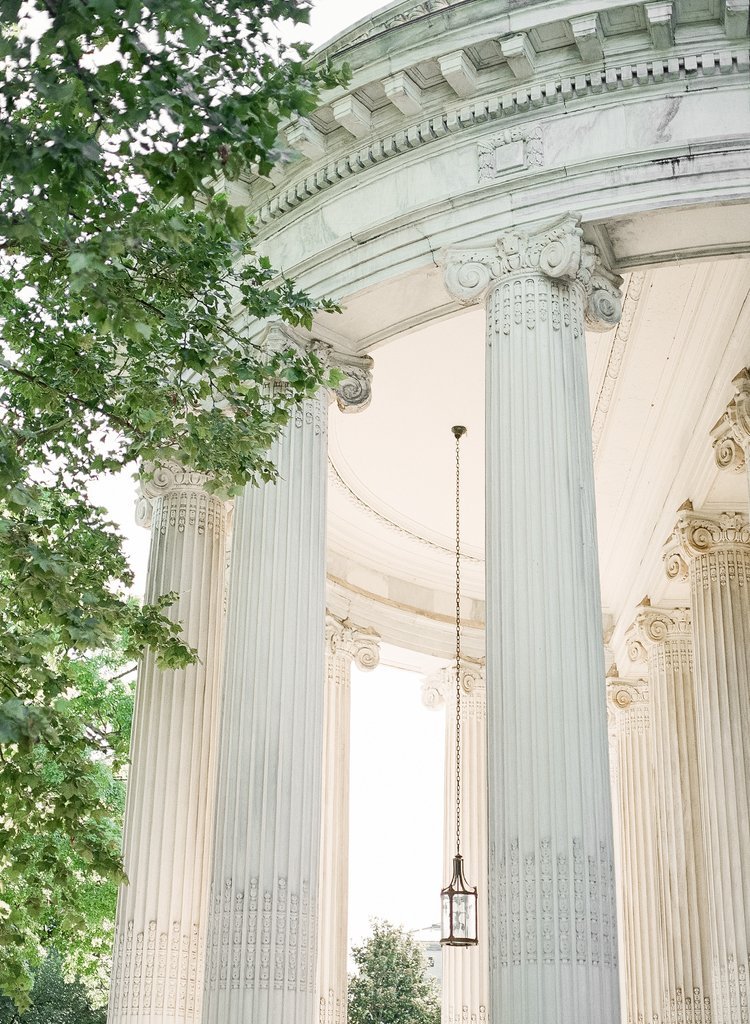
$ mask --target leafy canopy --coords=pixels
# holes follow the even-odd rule
[[[182,666],[193,657],[168,613],[171,594],[142,609],[126,598],[133,580],[116,530],[88,496],[88,483],[101,473],[170,459],[209,474],[214,488],[228,493],[275,476],[267,451],[295,403],[327,381],[327,371],[314,353],[264,350],[251,325],[269,317],[309,327],[315,308],[334,309],[303,294],[254,250],[252,224],[232,197],[241,194],[241,180],[267,172],[281,154],[276,145],[282,119],[312,110],[319,90],[342,80],[343,73],[312,63],[303,47],[286,48],[275,39],[275,21],[306,21],[309,3],[301,0],[45,0],[0,0],[0,416],[0,854],[0,869],[15,864],[13,885],[29,887],[25,908],[0,896],[0,987],[24,1003],[39,950],[40,922],[54,890],[76,877],[68,860],[45,839],[42,853],[19,854],[18,833],[57,835],[101,877],[120,878],[117,838],[105,822],[112,801],[84,765],[101,757],[101,741],[74,697],[81,668],[101,650],[121,642],[123,658],[135,658],[150,644],[165,666]],[[56,779],[50,765],[62,765],[65,782]]]
[[[348,1015],[349,1024],[440,1024],[440,1004],[434,981],[425,975],[425,957],[419,946],[407,932],[387,922],[374,921],[372,935],[361,945],[352,947],[352,955],[357,971],[349,980]]]
[[[61,957],[54,950],[43,961],[35,975],[33,991],[33,1006],[24,1013],[19,1013],[11,1001],[0,997],[0,1024],[106,1024],[106,1012],[104,1008],[93,1008],[85,988],[78,982],[65,981]]]

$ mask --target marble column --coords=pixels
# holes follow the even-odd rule
[[[651,909],[651,927],[657,922],[663,926],[664,984],[662,1004],[658,1009],[660,1019],[678,1024],[710,1024],[712,1018],[710,937],[708,927],[708,887],[700,812],[700,776],[691,618],[689,608],[655,609],[645,602],[639,608],[629,636],[631,657],[647,659],[653,717],[654,758],[657,834],[657,858],[651,868],[658,876],[659,897]],[[658,950],[649,949],[654,960]]]
[[[626,1024],[651,1024],[662,1020],[662,1007],[664,995],[664,960],[662,916],[659,910],[661,897],[657,869],[658,855],[651,703],[648,683],[643,680],[620,679],[615,673],[606,677],[612,758],[613,812],[617,852],[617,890],[619,915],[623,1018]]]
[[[146,596],[147,602],[173,591],[179,596],[167,613],[183,624],[183,639],[199,653],[196,663],[183,670],[160,669],[152,652],[146,651],[138,675],[124,835],[124,863],[129,882],[119,892],[108,1020],[110,1024],[178,1024],[200,1020],[209,882],[215,763],[215,743],[222,658],[229,504],[205,491],[205,477],[171,464],[156,469],[152,478],[142,484],[137,514],[142,525],[152,525]]]
[[[370,629],[357,627],[348,620],[340,620],[329,613],[326,619],[326,677],[324,699],[324,718],[320,879],[320,918],[317,981],[319,1024],[347,1024],[348,892],[349,870],[349,811],[351,668],[353,662],[360,670],[373,670],[379,663],[379,635]]]
[[[297,407],[270,454],[279,472],[276,482],[249,488],[237,499],[228,608],[226,665],[219,737],[218,792],[203,1024],[310,1024],[318,1018],[315,989],[318,930],[324,709],[326,450],[328,394],[322,392]],[[338,390],[339,400],[364,405],[365,370],[355,381],[350,375]],[[273,344],[298,343],[293,334],[279,328]]]
[[[619,1018],[612,827],[591,431],[584,327],[609,330],[620,316],[619,279],[607,271],[594,247],[583,242],[578,217],[569,216],[537,232],[506,231],[492,248],[444,254],[447,290],[464,303],[487,299],[487,377],[486,468],[487,506],[487,688],[490,875],[490,1019],[518,1024],[602,1024]]]
[[[695,667],[698,770],[701,780],[701,817],[709,886],[708,899],[713,975],[713,1024],[746,1024],[748,1017],[748,981],[750,945],[750,526],[745,514],[695,512],[688,501],[679,512],[675,529],[664,551],[668,576],[689,578],[691,588]]]
[[[488,843],[487,818],[486,687],[484,665],[462,661],[460,676],[461,690],[461,752],[462,852],[467,881],[478,889],[478,946],[462,948],[443,946],[442,973],[442,1024],[487,1024],[489,999]],[[424,703],[431,707],[444,703],[446,708],[445,737],[444,831],[444,881],[450,880],[456,848],[456,698],[455,665],[426,678],[422,691]]]

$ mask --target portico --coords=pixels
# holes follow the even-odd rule
[[[380,642],[450,662],[453,635],[450,507],[441,467],[452,421],[469,425],[462,609],[471,741],[464,802],[476,810],[468,848],[488,912],[482,951],[456,951],[444,988],[444,1024],[672,1022],[747,1024],[750,939],[750,702],[748,608],[747,367],[750,363],[750,95],[747,0],[668,2],[402,0],[334,39],[325,54],[351,63],[353,80],[307,119],[288,126],[287,142],[300,155],[268,180],[246,182],[236,197],[256,210],[260,246],[276,267],[313,293],[335,297],[343,314],[322,316],[294,344],[322,343],[345,372],[335,408],[323,394],[300,411],[279,445],[280,482],[237,499],[225,604],[227,508],[208,506],[197,479],[168,480],[153,494],[152,589],[165,580],[186,599],[200,570],[204,602],[185,605],[207,651],[186,712],[173,679],[146,662],[141,673],[126,849],[131,885],[121,898],[110,1018],[112,1024],[343,1024],[345,1018],[348,672],[352,659],[373,667]],[[161,828],[181,837],[179,858],[153,836]],[[186,758],[194,765],[189,787],[179,789]],[[183,718],[148,712],[168,702]],[[148,796],[169,779],[161,804]]]

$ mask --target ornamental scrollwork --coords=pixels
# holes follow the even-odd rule
[[[626,636],[630,661],[639,662],[644,660],[649,651],[656,645],[675,640],[690,640],[692,636],[692,622],[690,609],[683,607],[670,609],[656,608],[645,603],[638,607],[636,617]]]
[[[360,357],[333,352],[330,357],[331,365],[340,370],[343,375],[342,379],[333,392],[338,408],[345,413],[354,413],[362,411],[369,406],[372,395],[372,373],[373,361],[371,357],[367,356]]]
[[[501,235],[493,248],[470,250],[446,250],[441,257],[446,287],[450,294],[464,305],[479,301],[493,284],[509,277],[530,273],[540,273],[551,279],[579,285],[586,299],[586,323],[591,330],[608,330],[618,322],[622,311],[620,291],[622,280],[605,266],[596,247],[584,242],[579,215],[568,214],[559,221],[534,233],[510,230]]]
[[[745,468],[750,447],[750,369],[744,368],[734,379],[735,395],[730,402],[724,414],[712,430],[714,454],[717,465],[721,468],[741,471]]]
[[[456,672],[455,664],[443,667],[423,678],[421,690],[422,702],[427,707],[436,708],[456,696]],[[462,698],[474,698],[482,704],[486,694],[485,667],[481,662],[462,662],[459,677]]]
[[[374,670],[380,663],[380,636],[374,629],[355,626],[349,619],[340,620],[329,613],[326,617],[326,647],[329,658],[344,657],[354,662],[357,668],[364,671]]]
[[[199,493],[205,501],[222,503],[222,498],[206,493],[206,486],[210,475],[191,470],[176,462],[169,461],[158,465],[148,464],[138,486],[135,514],[136,524],[145,528],[151,528],[155,503],[159,500],[178,493]]]
[[[688,568],[692,559],[722,549],[750,545],[750,522],[744,513],[736,512],[724,512],[717,514],[703,512],[697,514],[688,503],[679,511],[674,529],[664,548],[665,569],[668,577],[684,579],[688,577]]]

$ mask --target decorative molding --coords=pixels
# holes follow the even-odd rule
[[[478,86],[478,79],[476,69],[464,49],[444,55],[438,58],[438,63],[442,76],[454,92],[462,99],[468,99],[476,94]]]
[[[750,0],[724,0],[724,26],[726,34],[730,39],[746,38],[748,33],[748,19],[750,15]]]
[[[195,922],[188,930],[184,930],[180,921],[173,921],[170,930],[158,932],[156,920],[150,920],[144,930],[136,931],[134,921],[119,922],[114,941],[115,974],[113,978],[110,1012],[124,1019],[132,1013],[148,1015],[148,1011],[155,1011],[184,1020],[194,1020],[199,1007],[203,983],[202,968],[203,951],[199,925]]]
[[[354,662],[360,670],[372,670],[378,666],[380,659],[380,636],[374,629],[356,626],[348,619],[341,620],[327,612],[326,619],[326,647],[328,658],[343,657]]]
[[[369,134],[372,128],[372,116],[368,108],[353,94],[349,94],[334,102],[331,109],[335,121],[341,126],[352,136],[356,138],[361,138]]]
[[[449,8],[462,5],[467,0],[422,0],[412,6],[389,17],[368,20],[367,24],[362,26],[358,33],[355,28],[352,33],[334,41],[333,46],[326,52],[332,55],[344,49],[349,48],[392,29]]]
[[[646,3],[644,9],[653,47],[659,50],[670,49],[674,44],[674,4],[669,0],[657,0]]]
[[[480,143],[478,148],[479,182],[493,181],[521,168],[540,167],[544,165],[544,150],[543,131],[540,123],[529,126],[521,126],[508,129]]]
[[[306,118],[299,117],[286,126],[285,132],[289,145],[300,152],[305,156],[312,160],[322,157],[326,151],[325,136]]]
[[[316,905],[308,883],[303,884],[300,892],[290,891],[286,877],[278,877],[273,888],[260,892],[258,878],[251,878],[246,892],[238,888],[230,878],[224,881],[223,892],[211,891],[211,919],[208,956],[208,976],[214,990],[240,989],[310,991],[314,978]]]
[[[533,273],[580,286],[586,299],[586,324],[593,329],[608,329],[620,319],[621,307],[619,287],[623,280],[604,266],[596,247],[584,242],[579,215],[568,214],[560,220],[531,234],[513,230],[502,233],[493,249],[447,250],[441,254],[440,261],[444,267],[446,288],[453,297],[467,305],[482,299],[493,285],[505,279]],[[510,307],[504,311],[504,334],[510,331]],[[524,322],[530,327],[528,312]],[[550,313],[554,320],[555,312],[553,308]]]
[[[671,579],[689,579],[689,566],[694,559],[721,552],[728,556],[721,560],[721,565],[703,566],[704,586],[717,574],[722,585],[736,575],[744,580],[746,575],[746,564],[750,555],[750,523],[746,514],[737,512],[725,512],[717,514],[693,512],[692,507],[684,507],[679,513],[675,527],[665,546],[664,557],[666,574]],[[743,548],[743,557],[730,557],[732,549]]]
[[[328,465],[329,469],[329,480],[346,498],[350,503],[388,529],[396,532],[418,544],[452,557],[455,555],[454,549],[447,544],[442,544],[422,536],[396,522],[374,508],[361,498],[342,476],[329,455]],[[468,564],[482,566],[484,562],[483,558],[464,553],[461,554],[462,562]]]
[[[383,80],[383,88],[388,99],[405,115],[411,115],[420,113],[422,109],[422,90],[412,78],[402,71]]]
[[[598,13],[580,16],[570,19],[569,23],[574,36],[581,60],[586,63],[600,61],[603,56],[603,34]]]
[[[538,963],[574,963],[614,967],[617,961],[614,874],[614,865],[608,856],[605,844],[601,842],[598,852],[586,854],[582,837],[572,837],[570,849],[554,851],[552,840],[545,836],[539,840],[539,856],[532,850],[525,850],[522,857],[518,838],[509,839],[507,850],[499,860],[493,843],[491,854],[496,889],[491,895],[491,924],[493,931],[493,962],[502,967]],[[537,911],[541,919],[541,928],[537,922]],[[540,953],[538,936],[542,938]]]
[[[639,271],[631,275],[623,303],[622,314],[613,339],[603,380],[598,394],[592,421],[592,444],[594,456],[596,456],[606,423],[607,416],[621,370],[635,315],[642,292],[646,276],[645,272]]]
[[[512,92],[494,94],[480,99],[468,106],[453,108],[374,139],[363,148],[345,153],[275,192],[254,214],[258,225],[268,225],[339,182],[374,168],[384,161],[415,152],[422,147],[487,122],[527,115],[532,110],[566,102],[570,99],[599,95],[604,91],[617,91],[631,87],[635,84],[644,86],[694,78],[701,75],[723,74],[747,70],[748,56],[745,49],[723,49],[718,51],[691,53],[592,70],[582,75],[566,76],[537,84],[517,85]]]
[[[501,51],[516,79],[523,80],[531,77],[534,73],[536,60],[536,53],[526,33],[521,33],[516,35],[502,39],[500,43]]]

